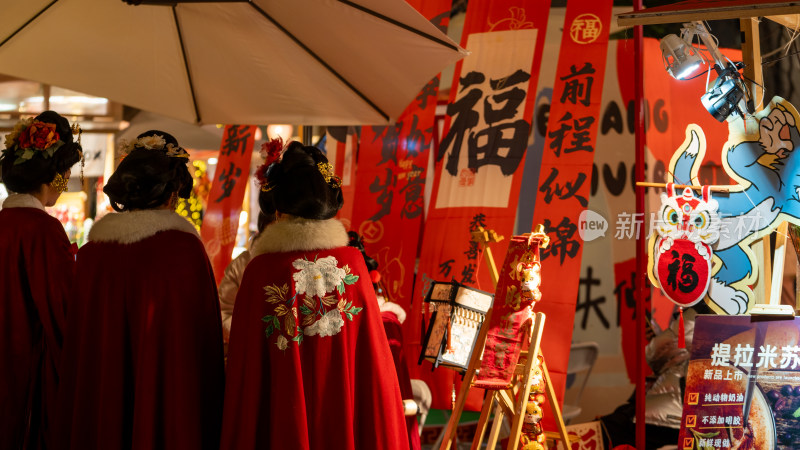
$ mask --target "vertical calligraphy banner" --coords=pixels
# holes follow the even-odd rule
[[[230,262],[235,243],[246,186],[248,180],[256,126],[242,125],[226,125],[224,132],[216,169],[207,202],[207,208],[201,228],[201,237],[211,262],[217,284],[221,281],[225,269]]]
[[[352,229],[361,235],[368,254],[378,261],[380,273],[390,300],[408,310],[411,300],[414,271],[424,212],[424,190],[430,147],[432,140],[439,83],[438,76],[429,81],[394,124],[389,126],[370,126],[362,128],[357,176],[356,197],[360,200],[354,205]],[[419,0],[409,2],[444,32],[449,21],[452,0],[436,0],[423,2]]]
[[[576,302],[581,274],[582,242],[578,228],[580,215],[587,208],[604,79],[612,4],[611,0],[571,0],[567,5],[562,42],[559,55],[540,173],[533,224],[543,224],[550,239],[550,245],[542,251],[542,300],[535,308],[549,316],[544,332],[542,348],[557,396],[563,398]]]
[[[483,226],[509,238],[513,230],[535,95],[550,4],[547,0],[532,2],[520,0],[473,0],[468,4],[461,44],[471,54],[457,63],[446,114],[443,137],[435,156],[435,171],[430,210],[426,222],[411,317],[407,322],[406,335],[410,341],[409,358],[419,355],[420,347],[422,299],[432,280],[448,281],[452,279],[470,286],[493,292],[494,288],[476,242],[471,241],[471,231]],[[454,371],[439,368],[434,373],[426,361],[414,376],[424,379],[433,391],[433,408],[450,408],[452,388],[458,389],[461,380]],[[482,391],[472,390],[466,404],[467,409],[478,410],[482,402]],[[495,247],[496,254],[502,260],[507,244],[508,239]]]
[[[357,137],[354,126],[333,126],[327,128],[325,150],[329,161],[334,167],[334,171],[342,180],[342,191],[344,202],[343,206],[337,215],[338,219],[342,221],[347,229],[351,228],[355,194],[357,143]]]

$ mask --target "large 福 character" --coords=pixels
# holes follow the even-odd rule
[[[708,303],[717,312],[727,314],[744,314],[754,304],[751,287],[757,279],[756,257],[750,246],[756,240],[770,233],[784,220],[800,226],[800,152],[795,151],[800,144],[800,134],[797,128],[800,117],[794,106],[780,97],[774,97],[768,106],[745,121],[737,120],[729,124],[729,138],[723,148],[723,165],[726,173],[737,183],[728,187],[730,191],[715,193],[721,223],[719,239],[713,246],[714,258],[712,277],[707,296]],[[697,176],[706,150],[705,136],[698,125],[690,124],[686,130],[686,139],[670,161],[667,182],[700,184]]]

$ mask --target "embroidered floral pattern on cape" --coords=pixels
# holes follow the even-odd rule
[[[354,284],[360,276],[351,274],[349,266],[339,267],[335,257],[328,256],[311,261],[304,259],[295,260],[292,265],[297,271],[292,274],[293,284],[291,291],[289,284],[264,286],[265,300],[272,308],[272,314],[265,315],[262,319],[266,326],[265,332],[267,339],[277,332],[276,346],[284,351],[291,341],[301,344],[305,336],[332,336],[340,332],[345,323],[344,317],[351,321],[363,308],[354,306],[344,295],[346,286]]]

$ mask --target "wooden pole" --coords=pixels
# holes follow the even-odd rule
[[[635,373],[636,389],[635,403],[636,409],[636,449],[645,449],[645,360],[644,356],[645,338],[645,323],[644,319],[649,291],[646,274],[647,270],[647,259],[645,245],[645,239],[636,239],[636,246],[637,287],[636,294],[636,322],[635,347],[637,352]],[[645,176],[644,166],[645,159],[644,93],[643,66],[643,27],[639,25],[634,27],[635,115],[635,176],[637,182],[644,182]],[[636,217],[644,217],[645,212],[645,188],[637,187],[635,191],[636,197],[636,214],[642,214]],[[634,12],[640,12],[643,8],[643,0],[633,0]]]
[[[740,18],[740,28],[742,32],[742,59],[745,65],[743,71],[744,81],[747,85],[753,97],[754,112],[762,109],[763,97],[763,90],[758,86],[763,84],[763,75],[761,63],[760,41],[757,17]],[[756,304],[768,303],[772,292],[772,252],[770,246],[770,236],[768,235],[751,245],[757,256],[759,275],[753,288]],[[782,265],[780,270],[782,274]]]
[[[471,232],[472,240],[477,242],[483,245],[484,257],[489,270],[491,279],[495,288],[496,288],[498,281],[498,273],[491,248],[487,245],[491,242],[500,242],[505,238],[499,235],[493,230],[487,230],[482,227],[478,227],[476,231]]]
[[[666,188],[667,184],[666,183],[644,182],[636,182],[636,187],[647,187],[662,188]],[[733,186],[729,186],[721,185],[717,186],[713,185],[709,187],[710,191],[725,192],[729,192]],[[696,191],[701,191],[704,186],[695,185],[691,185],[675,184],[674,187],[676,189],[684,189],[688,187]]]
[[[745,79],[744,81],[752,95],[754,103],[754,111],[762,110],[764,97],[763,82],[762,60],[760,50],[759,19],[755,17],[740,19],[740,26],[743,38],[742,47],[742,58],[745,65],[743,72]]]

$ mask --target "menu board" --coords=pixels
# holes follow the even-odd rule
[[[785,319],[733,316],[701,315],[696,320],[686,383],[682,421],[678,448],[703,450],[720,449],[749,450],[800,449],[800,320],[790,317]]]

